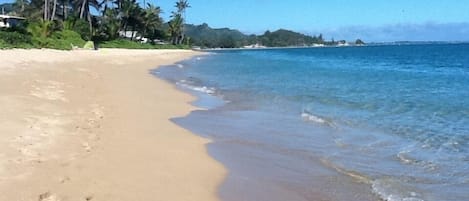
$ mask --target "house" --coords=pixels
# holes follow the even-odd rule
[[[21,24],[21,22],[25,20],[25,18],[13,16],[5,15],[0,15],[0,28],[8,28],[17,26]]]

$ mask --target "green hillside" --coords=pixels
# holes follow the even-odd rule
[[[317,37],[315,35],[314,37],[295,32],[288,30],[283,29],[279,29],[279,30],[273,32],[267,31],[261,36],[259,36],[260,42],[262,45],[270,47],[276,47],[299,46],[309,46],[316,43],[317,44],[323,44],[324,42],[321,35]]]
[[[249,37],[239,31],[227,28],[215,29],[211,28],[205,23],[201,25],[185,25],[185,34],[190,38],[193,45],[202,47],[213,48],[221,47],[222,48],[228,48],[239,47],[247,44],[247,38]]]
[[[197,25],[185,24],[185,33],[187,37],[189,37],[192,45],[204,48],[234,48],[257,44],[268,47],[277,47],[300,46],[310,46],[314,44],[326,44],[322,36],[323,35],[315,36],[311,36],[283,29],[272,32],[268,31],[261,35],[247,35],[235,29],[224,28],[214,29],[205,24]]]

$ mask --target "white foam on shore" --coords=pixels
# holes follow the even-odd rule
[[[304,120],[311,121],[316,123],[325,124],[326,122],[327,121],[323,119],[314,115],[304,112],[301,115],[301,116]]]
[[[408,155],[409,151],[400,151],[397,155],[396,153],[397,158],[404,164],[412,164],[417,162],[418,161],[414,159],[409,156]]]
[[[212,95],[216,93],[216,89],[212,87],[200,86],[195,86],[188,84],[186,80],[182,80],[178,82],[176,82],[176,85],[178,85],[184,88],[186,88],[195,91],[205,93],[211,95]]]
[[[328,126],[333,128],[337,128],[337,127],[333,122],[328,120],[324,118],[322,118],[318,116],[316,116],[308,112],[304,112],[301,114],[301,118],[305,121],[312,122],[314,123],[323,125]]]
[[[379,180],[374,180],[372,183],[372,188],[373,192],[379,196],[382,200],[387,201],[424,201],[419,194],[413,191],[409,191],[410,188],[402,185],[398,181],[390,179],[377,179]]]

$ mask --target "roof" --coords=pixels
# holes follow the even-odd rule
[[[15,16],[3,15],[0,14],[0,18],[7,19],[15,19],[24,20],[27,18],[19,17]]]

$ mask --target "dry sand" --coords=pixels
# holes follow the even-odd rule
[[[209,141],[194,135],[170,122],[170,118],[184,115],[194,108],[187,103],[194,99],[189,95],[178,91],[170,84],[155,78],[148,72],[151,68],[185,59],[201,53],[184,50],[117,50],[104,49],[99,51],[10,50],[0,50],[0,201],[83,201],[87,200],[98,201],[175,201],[179,200],[198,201],[217,200],[216,190],[226,174],[224,167],[208,156],[205,145]]]

